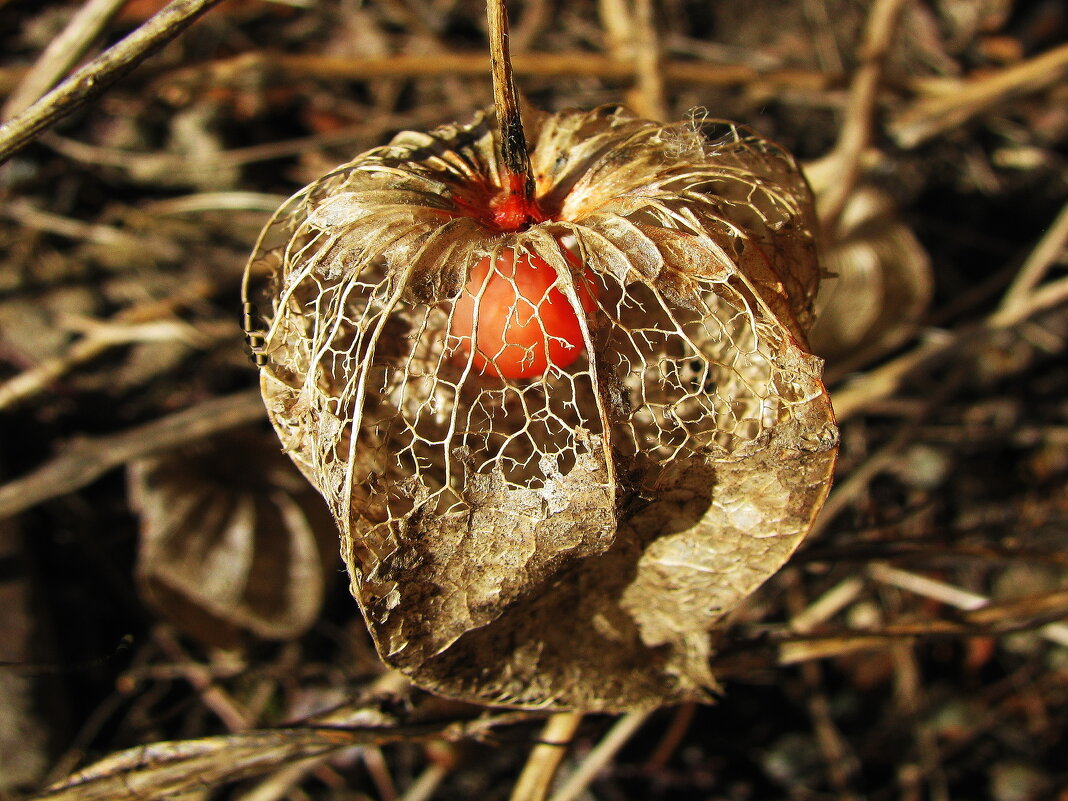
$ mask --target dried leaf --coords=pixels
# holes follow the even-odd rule
[[[306,725],[274,729],[261,729],[193,740],[158,742],[114,753],[33,796],[33,801],[142,801],[168,798],[263,774],[273,769],[302,760],[330,754],[343,748],[378,745],[407,740],[448,739],[484,735],[496,726],[516,722],[515,713],[501,713],[472,720],[450,720],[434,722],[413,722],[366,707],[349,706]]]
[[[154,743],[118,752],[71,776],[34,797],[38,801],[139,801],[173,797],[179,794],[263,773],[279,765],[332,752],[348,744],[346,737],[330,730],[329,729],[257,731],[197,740]]]
[[[130,463],[131,506],[140,514],[142,523],[137,575],[140,592],[159,612],[187,633],[213,645],[233,645],[245,630],[263,638],[286,639],[299,635],[315,621],[336,559],[333,525],[321,502],[268,439],[250,432],[239,432],[193,447]]]
[[[425,134],[407,133],[337,169],[291,198],[265,230],[247,273],[248,295],[268,316],[264,330],[253,332],[266,406],[286,450],[326,498],[338,523],[355,594],[383,659],[429,690],[468,700],[533,707],[620,709],[709,697],[709,629],[781,566],[804,536],[828,489],[838,438],[817,360],[802,349],[818,282],[810,194],[792,158],[763,139],[727,123],[649,123],[614,107],[541,117],[530,154],[543,219],[519,231],[494,226],[494,201],[500,190],[493,132],[483,119]],[[480,368],[479,359],[500,366],[503,350],[475,355],[481,322],[519,328],[521,285],[498,260],[522,252],[555,274],[555,289],[573,312],[581,333],[562,341],[545,315],[553,296],[525,298],[542,332],[526,345],[529,359],[542,358],[543,372],[517,379]],[[479,307],[489,282],[471,281],[497,264],[492,280],[513,286],[513,308]],[[478,321],[464,329],[460,299],[473,296]],[[555,358],[553,341],[580,352]]]
[[[823,255],[824,266],[836,279],[822,283],[817,303],[818,319],[810,333],[811,348],[834,365],[861,365],[899,345],[913,334],[930,301],[933,288],[929,257],[909,228],[898,219],[890,199],[877,190],[867,187],[854,192],[845,208],[841,220],[842,237]]]

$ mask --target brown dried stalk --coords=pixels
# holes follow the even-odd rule
[[[213,434],[262,419],[262,406],[254,390],[213,399],[148,423],[111,435],[78,439],[68,444],[60,454],[33,472],[0,486],[0,518],[10,516],[48,500],[80,489],[109,471],[139,457],[167,450]]]
[[[100,95],[112,84],[134,69],[138,64],[183,31],[201,15],[223,0],[173,0],[169,5],[151,18],[137,30],[74,73],[57,87],[24,111],[0,127],[0,163],[4,162],[61,119]]]
[[[513,78],[508,41],[508,19],[504,0],[488,0],[487,12],[491,59],[491,68],[494,102],[499,133],[501,159],[507,174],[507,181],[502,181],[502,185],[508,186],[515,181],[523,199],[528,205],[534,202],[534,184],[521,113],[519,97]]]

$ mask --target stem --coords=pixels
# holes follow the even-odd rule
[[[859,53],[861,63],[853,75],[850,88],[850,101],[846,109],[846,116],[840,128],[838,140],[830,156],[837,167],[834,182],[820,199],[819,210],[821,229],[834,239],[839,236],[838,225],[842,214],[863,172],[863,157],[873,138],[874,119],[877,112],[878,97],[883,78],[885,64],[907,0],[877,0],[870,11]]]
[[[575,771],[552,797],[550,801],[574,801],[583,795],[596,776],[614,757],[651,713],[650,709],[629,713],[619,718],[607,735],[589,753]]]
[[[552,715],[546,722],[539,742],[533,749],[513,790],[510,801],[545,801],[562,760],[584,715],[578,712],[565,712]]]
[[[500,137],[500,154],[505,173],[501,182],[507,193],[521,195],[522,205],[534,208],[535,189],[521,114],[518,93],[513,78],[508,41],[508,24],[506,0],[487,0],[487,13],[494,101]]]
[[[172,0],[172,2],[124,39],[75,72],[53,90],[0,127],[0,164],[36,139],[45,130],[64,117],[94,99],[113,83],[131,71],[141,62],[187,28],[202,14],[223,0]]]

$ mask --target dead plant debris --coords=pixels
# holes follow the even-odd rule
[[[1068,790],[1068,560],[1068,260],[1068,20],[1060,3],[962,0],[674,3],[636,0],[516,5],[510,38],[518,83],[532,104],[550,114],[625,101],[645,117],[736,120],[798,157],[815,193],[826,269],[841,275],[840,291],[819,297],[828,322],[816,332],[842,443],[832,492],[809,537],[790,562],[722,620],[711,655],[688,653],[720,682],[716,702],[583,718],[490,708],[433,697],[383,666],[343,581],[327,582],[272,622],[242,615],[251,607],[276,611],[300,580],[345,569],[310,539],[302,478],[279,467],[236,312],[245,262],[272,209],[303,186],[403,132],[470,120],[491,103],[484,5],[464,0],[281,1],[0,1],[0,93],[9,125],[0,134],[0,342],[0,798],[309,798],[452,799],[903,798],[1061,801]],[[292,570],[227,589],[232,600],[223,638],[139,594],[159,570],[144,561],[152,533],[179,536],[185,567],[227,558],[235,576],[299,547]],[[80,65],[83,79],[105,63],[128,73],[104,91],[59,93],[60,102],[33,109],[33,97]],[[553,610],[564,641],[582,598]],[[184,604],[212,590],[182,574]],[[250,541],[272,537],[271,558],[253,559]],[[257,526],[272,509],[285,519]],[[605,304],[608,284],[589,295]]]

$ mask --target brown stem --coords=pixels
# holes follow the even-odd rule
[[[521,114],[518,93],[513,78],[508,41],[508,24],[506,0],[487,0],[487,13],[494,101],[500,135],[500,155],[506,174],[502,182],[508,191],[520,194],[525,205],[533,207],[535,190]]]
[[[152,17],[138,29],[75,72],[53,90],[0,127],[0,164],[26,146],[52,125],[78,108],[94,99],[113,83],[134,69],[138,64],[188,27],[201,15],[223,0],[173,0],[165,8]]]

